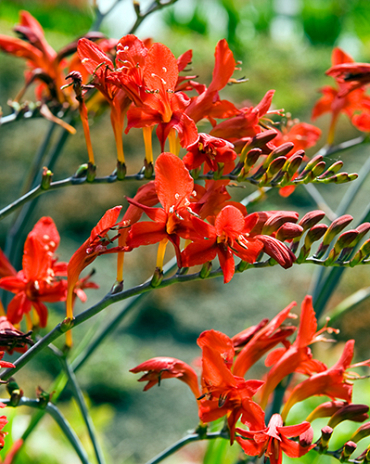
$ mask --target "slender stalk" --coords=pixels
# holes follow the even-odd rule
[[[177,2],[177,0],[169,0],[165,3],[161,3],[160,0],[156,0],[152,2],[152,3],[148,8],[145,13],[137,12],[136,10],[137,17],[135,22],[131,29],[130,28],[129,34],[133,34],[147,17],[154,12],[171,5]]]
[[[61,361],[73,391],[75,399],[81,412],[93,446],[98,464],[104,464],[105,462],[103,454],[97,439],[95,430],[94,425],[90,416],[81,390],[79,386],[75,375],[68,362],[65,358],[62,358]]]
[[[145,464],[156,464],[162,461],[183,447],[190,443],[203,440],[208,440],[220,438],[229,439],[229,437],[224,436],[222,432],[218,432],[208,433],[203,436],[196,433],[187,435],[187,436],[181,439],[172,445],[152,459]]]
[[[75,450],[80,459],[83,464],[90,464],[86,453],[82,446],[80,441],[75,433],[67,421],[56,406],[50,402],[44,407],[42,403],[38,400],[33,400],[28,398],[22,397],[19,402],[17,406],[26,406],[34,408],[41,410],[44,409],[55,421],[59,426]],[[3,399],[0,401],[9,406],[12,406],[9,399]]]

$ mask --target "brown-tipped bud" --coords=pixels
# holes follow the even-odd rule
[[[52,179],[53,174],[47,167],[43,167],[42,177],[40,187],[43,190],[48,190],[50,187]]]
[[[72,328],[74,324],[74,318],[66,318],[61,322],[60,327],[60,329],[63,334]]]
[[[263,164],[263,168],[266,170],[273,160],[281,156],[285,156],[294,148],[294,144],[291,142],[287,142],[283,144],[274,149],[267,157],[264,163]]]
[[[284,224],[278,229],[277,233],[276,238],[281,241],[290,240],[301,236],[304,231],[302,227],[300,225],[293,223],[288,222]]]
[[[370,229],[370,223],[368,222],[366,222],[357,227],[356,230],[357,231],[359,235],[358,236],[357,243],[365,236]]]
[[[368,418],[368,414],[367,413],[369,409],[368,405],[359,404],[347,404],[333,414],[328,423],[328,427],[329,426],[334,429],[338,424],[346,420],[357,422],[362,422]]]
[[[256,148],[261,148],[275,138],[278,134],[279,133],[274,130],[269,130],[258,133],[251,140],[249,145]]]
[[[340,457],[340,462],[345,462],[350,457],[352,453],[356,450],[357,446],[353,441],[349,441],[346,443],[345,444]]]
[[[321,404],[312,411],[306,419],[306,421],[311,422],[315,420],[316,419],[326,417],[330,417],[338,411],[348,404],[348,403],[341,401],[330,401]]]
[[[302,172],[297,178],[297,179],[302,180],[319,164],[317,163],[321,163],[323,159],[323,157],[322,155],[318,155],[313,158],[313,159],[309,161]]]
[[[364,438],[369,436],[370,434],[370,422],[369,422],[360,426],[351,437],[350,440],[356,443],[363,439]]]
[[[319,452],[323,453],[324,452],[328,449],[330,439],[332,435],[333,431],[332,427],[326,426],[321,429],[321,436],[318,442],[319,450]]]
[[[324,224],[318,224],[309,229],[305,238],[305,246],[306,248],[310,248],[313,243],[319,240],[323,237],[326,232],[328,228],[328,226]]]
[[[286,157],[283,156],[279,156],[279,157],[272,161],[272,162],[269,166],[267,172],[268,177],[271,178],[281,170],[285,164],[286,160]]]
[[[125,164],[119,161],[117,161],[117,166],[116,171],[117,179],[120,180],[124,180],[127,171],[126,166]]]
[[[199,274],[199,277],[203,279],[207,278],[209,275],[212,269],[212,262],[210,261],[208,262],[203,264],[202,268]]]
[[[326,165],[325,161],[321,161],[313,168],[312,172],[315,178],[321,175],[325,170]]]
[[[324,179],[328,177],[332,176],[338,172],[343,166],[343,162],[342,161],[338,161],[336,162],[328,168],[328,170],[323,173],[323,174],[319,176],[320,179]]]
[[[294,175],[299,168],[302,162],[304,154],[303,150],[300,150],[295,153],[290,159],[288,159],[289,164],[283,169],[287,171],[290,178]]]
[[[139,17],[141,13],[140,10],[140,4],[138,0],[134,0],[133,3],[133,5],[136,15]]]
[[[278,230],[283,224],[289,222],[296,223],[298,219],[299,214],[293,211],[278,211],[274,214],[273,214],[268,218],[263,227],[262,232],[263,235],[270,235],[274,232]]]
[[[304,216],[303,217],[298,223],[305,231],[311,228],[319,222],[325,217],[325,213],[323,211],[319,210],[315,210],[308,213]]]
[[[154,288],[158,287],[161,283],[163,279],[163,270],[157,267],[156,266],[150,285]]]
[[[96,174],[96,165],[89,162],[88,164],[86,180],[88,181],[86,182],[92,182],[95,180]]]
[[[336,242],[334,247],[338,252],[345,248],[352,248],[355,246],[359,234],[357,230],[351,230],[345,232],[339,236]]]
[[[124,282],[123,280],[121,281],[116,281],[113,285],[110,293],[112,294],[116,294],[122,292],[124,288]]]
[[[257,162],[262,153],[262,150],[259,148],[252,148],[247,154],[245,158],[245,162],[244,163],[245,169],[250,168]]]
[[[367,256],[370,254],[370,239],[366,240],[360,249],[355,255],[353,259],[351,260],[350,265],[352,267],[356,266],[358,264],[368,257]]]
[[[154,169],[153,164],[152,162],[148,162],[145,157],[144,162],[144,177],[148,179],[149,179],[152,177]]]
[[[353,217],[349,215],[343,215],[332,222],[325,234],[323,238],[323,245],[329,245],[336,235],[338,235],[353,219]]]
[[[9,380],[8,384],[6,386],[8,392],[10,396],[10,405],[14,407],[16,407],[19,403],[23,395],[23,390],[19,388],[18,384],[16,382],[12,376]]]
[[[314,434],[313,428],[311,426],[308,430],[299,436],[299,445],[304,448],[305,448],[309,447],[312,443]]]

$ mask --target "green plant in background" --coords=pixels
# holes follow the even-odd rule
[[[320,319],[345,270],[369,264],[369,207],[361,207],[362,218],[348,231],[353,218],[347,213],[368,176],[370,165],[365,162],[358,175],[342,171],[343,162],[332,157],[367,142],[366,135],[335,144],[339,116],[344,112],[361,132],[368,132],[367,65],[356,64],[342,49],[334,49],[331,71],[337,87],[325,88],[313,111],[316,118],[327,111],[332,118],[327,144],[309,159],[304,151],[316,144],[322,132],[315,126],[298,121],[272,106],[274,90],[259,96],[259,104],[235,104],[219,95],[227,84],[243,83],[234,55],[225,39],[217,41],[213,74],[206,85],[189,70],[193,52],[187,51],[177,59],[166,45],[141,40],[132,34],[150,14],[175,2],[154,2],[144,7],[135,2],[135,25],[118,42],[94,31],[56,51],[47,43],[40,25],[30,13],[21,12],[16,38],[0,35],[0,49],[27,60],[25,82],[0,122],[15,127],[24,119],[49,119],[49,129],[32,163],[21,196],[0,211],[1,220],[19,212],[8,231],[5,251],[0,254],[0,286],[3,290],[4,314],[0,321],[1,350],[24,353],[0,364],[9,368],[0,375],[7,384],[8,397],[3,399],[4,406],[36,408],[21,435],[15,429],[5,438],[3,456],[6,463],[26,461],[27,444],[46,414],[53,419],[81,462],[109,462],[110,453],[101,447],[89,404],[75,374],[99,350],[104,356],[102,376],[112,376],[108,352],[101,345],[142,302],[146,294],[178,283],[197,282],[200,288],[219,276],[228,284],[236,274],[279,267],[287,269],[310,263],[319,268],[310,296],[303,298],[298,329],[288,323],[294,303],[231,338],[216,329],[203,331],[197,340],[202,352],[200,383],[198,370],[178,358],[155,356],[130,370],[144,373],[139,381],[147,381],[146,390],[168,378],[178,378],[190,387],[201,419],[195,430],[148,462],[157,464],[191,442],[210,441],[203,462],[254,462],[263,456],[272,463],[282,463],[283,453],[291,458],[308,459],[316,452],[341,461],[367,462],[369,451],[361,442],[355,458],[356,444],[368,436],[368,406],[352,396],[353,384],[369,361],[353,363],[354,341],[349,339],[331,363],[311,351],[310,345],[334,337],[338,331],[326,325],[320,329]],[[60,240],[56,225],[49,215],[32,219],[37,199],[57,190],[77,190],[77,185],[90,186],[93,221],[96,225],[68,262],[58,261],[56,253]],[[302,17],[303,29],[313,43],[333,43],[344,26],[338,18],[338,3],[326,5],[325,25],[337,21],[330,38],[314,18],[325,7],[320,3],[304,2],[303,9],[289,12],[267,2],[263,10],[252,3],[239,10],[237,2],[221,2],[216,6],[224,10],[227,40],[241,51],[240,27],[247,13],[254,30],[267,32],[279,16]],[[80,276],[102,253],[117,256],[116,279],[107,295],[84,311],[76,314],[76,299],[86,300],[85,289],[98,288],[91,273]],[[38,386],[34,399],[26,397],[17,381],[24,367],[43,356],[46,346],[60,366],[47,392]],[[109,175],[100,175],[101,154],[95,148],[90,116],[109,109],[117,155],[116,169]],[[55,166],[71,134],[77,132],[85,135],[89,161],[63,180],[53,180]],[[136,181],[122,218],[122,206],[99,206],[99,192],[102,185],[110,189],[123,182],[126,188]],[[268,204],[275,192],[280,192],[280,205],[304,186],[315,207],[300,214],[287,207],[270,210]],[[206,34],[210,29],[202,5],[196,4],[187,22],[178,23],[173,11],[166,16],[170,26]],[[351,183],[336,212],[332,210],[314,185],[342,184]],[[126,301],[119,312],[73,340],[71,333],[116,302]],[[340,303],[333,312],[334,322],[370,295],[366,287]],[[81,413],[84,433],[67,408],[57,405],[67,387]],[[142,128],[144,143],[136,141],[135,161],[126,153],[126,132]],[[151,278],[144,277],[150,263],[146,245],[158,244],[156,266]],[[48,304],[66,301],[67,317],[61,321]],[[200,292],[196,302],[200,312],[210,296]],[[265,354],[266,374],[253,370]],[[97,10],[93,29],[100,26],[106,15]],[[164,265],[165,253],[170,242],[175,256]],[[338,437],[336,427],[343,421],[347,426]],[[29,376],[34,388],[38,374],[35,369]],[[24,98],[33,88],[36,92],[32,102]],[[53,203],[59,209],[65,200],[63,196]],[[53,343],[66,333],[66,344]],[[24,246],[20,238],[23,230],[28,232]],[[235,187],[242,187],[247,192],[243,198]],[[143,161],[138,173],[131,167]],[[217,258],[220,268],[212,269]],[[252,287],[246,293],[253,298]]]

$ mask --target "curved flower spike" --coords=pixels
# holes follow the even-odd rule
[[[189,365],[182,361],[175,358],[167,357],[157,357],[146,361],[134,368],[130,369],[131,373],[147,372],[137,381],[141,382],[148,381],[144,388],[144,392],[151,388],[156,384],[160,385],[161,379],[176,378],[188,384],[196,399],[198,399],[201,394],[198,385],[198,381],[196,373]]]

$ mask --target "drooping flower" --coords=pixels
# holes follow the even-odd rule
[[[40,327],[45,327],[47,323],[47,308],[43,302],[51,302],[64,301],[66,297],[66,281],[59,279],[65,269],[65,263],[57,263],[54,257],[54,253],[58,246],[60,238],[54,223],[50,217],[43,217],[37,223],[27,237],[24,247],[24,251],[22,265],[23,269],[18,272],[16,276],[11,276],[0,279],[0,287],[16,294],[9,304],[7,310],[7,317],[10,322],[15,324],[20,322],[24,314],[26,314],[29,328],[32,328],[32,324],[29,318],[29,314],[32,308],[35,309],[39,318]]]
[[[313,448],[316,444],[311,444],[307,446],[303,446],[293,440],[289,440],[289,437],[297,437],[308,431],[311,427],[309,422],[304,422],[297,425],[287,426],[283,426],[283,420],[279,414],[274,414],[271,418],[268,426],[262,430],[256,431],[246,431],[237,427],[237,432],[244,438],[238,437],[237,440],[247,455],[252,456],[261,456],[264,454],[271,464],[281,464],[283,451],[288,456],[292,458],[300,457],[304,455]]]
[[[145,392],[157,384],[160,385],[161,380],[169,378],[176,378],[188,384],[196,399],[198,399],[200,395],[197,376],[194,370],[187,364],[179,359],[166,357],[156,357],[142,363],[134,368],[130,369],[131,373],[147,372],[137,381],[141,382],[148,381],[144,388]]]

